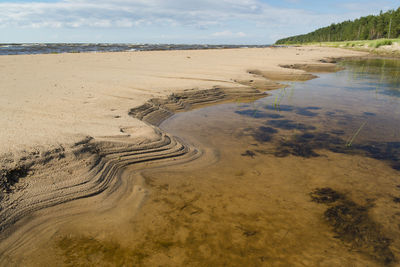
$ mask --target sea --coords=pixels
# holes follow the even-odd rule
[[[0,44],[0,55],[10,55],[33,54],[47,54],[70,53],[99,52],[111,52],[134,51],[150,51],[173,50],[187,50],[210,49],[248,48],[263,47],[268,47],[271,45],[218,45],[196,44],[132,44],[98,43],[10,43],[6,44]]]

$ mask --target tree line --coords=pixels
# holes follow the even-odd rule
[[[390,10],[386,12],[381,11],[379,15],[371,15],[359,18],[353,21],[348,20],[337,24],[331,24],[330,26],[324,27],[310,33],[301,35],[294,36],[278,40],[275,44],[291,44],[298,43],[321,42],[347,41],[358,40],[373,40],[383,38],[400,38],[400,7],[396,10]]]

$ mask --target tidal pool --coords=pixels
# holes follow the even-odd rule
[[[319,78],[305,82],[289,83],[286,88],[270,92],[269,96],[251,103],[238,103],[222,104],[177,114],[163,123],[161,128],[206,151],[205,156],[215,157],[215,164],[191,169],[149,171],[145,175],[156,184],[167,186],[168,190],[160,191],[156,203],[161,203],[166,213],[173,212],[174,216],[167,216],[163,226],[171,232],[166,235],[172,243],[170,252],[176,249],[185,254],[183,262],[214,265],[289,266],[297,265],[348,266],[394,265],[399,255],[400,211],[400,98],[399,61],[383,59],[368,59],[340,62],[346,69],[336,73],[318,74]],[[173,210],[178,200],[188,204],[179,211]]]
[[[162,123],[161,128],[200,150],[203,155],[197,159],[183,164],[133,171],[128,167],[121,177],[121,187],[124,191],[109,203],[120,203],[103,210],[60,217],[49,227],[33,231],[29,237],[33,246],[17,262],[23,265],[118,266],[381,266],[398,264],[400,255],[400,115],[399,61],[384,59],[364,59],[340,62],[346,69],[335,73],[317,74],[319,78],[310,81],[288,83],[286,88],[267,92],[271,95],[256,101],[219,104],[176,114]],[[97,200],[93,197],[64,204],[63,208],[90,206]],[[49,235],[50,241],[40,241],[39,235]],[[132,185],[128,180],[138,181]],[[42,214],[51,214],[51,209]]]

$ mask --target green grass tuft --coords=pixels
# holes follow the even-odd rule
[[[390,40],[380,40],[376,42],[373,47],[375,48],[379,48],[380,46],[387,45],[391,45],[394,43]]]

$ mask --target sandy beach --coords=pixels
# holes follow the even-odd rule
[[[29,251],[38,242],[44,243],[58,233],[60,224],[82,214],[84,229],[90,229],[90,222],[84,220],[95,210],[100,213],[112,209],[114,216],[124,218],[127,207],[133,213],[140,210],[149,194],[144,178],[138,176],[138,170],[144,170],[152,166],[170,166],[200,159],[198,164],[206,166],[213,162],[213,158],[201,159],[204,152],[157,127],[162,120],[181,110],[190,110],[193,106],[233,100],[237,98],[254,98],[265,96],[264,92],[281,87],[280,81],[300,81],[314,78],[313,71],[331,71],[335,69],[334,58],[363,56],[367,53],[334,48],[318,47],[291,47],[287,48],[268,48],[99,53],[0,56],[0,107],[2,115],[0,121],[3,129],[0,133],[1,194],[0,199],[0,245],[1,265],[12,259],[15,264],[28,264],[25,255],[32,256]],[[40,255],[36,255],[33,261],[40,262]],[[56,261],[50,257],[49,262]]]
[[[323,58],[363,55],[362,53],[330,48],[310,47],[306,48],[285,48],[212,50],[106,53],[61,54],[4,56],[0,57],[1,74],[1,124],[4,130],[0,133],[0,153],[14,152],[24,149],[29,149],[37,145],[72,144],[87,136],[97,137],[121,135],[120,128],[126,126],[135,127],[135,133],[140,136],[141,128],[145,128],[144,124],[128,116],[128,110],[144,103],[151,98],[160,98],[187,89],[209,89],[215,86],[230,88],[244,86],[236,81],[254,80],[254,75],[248,73],[249,70],[257,70],[274,73],[301,73],[301,70],[290,70],[279,67],[279,65],[316,63]]]

